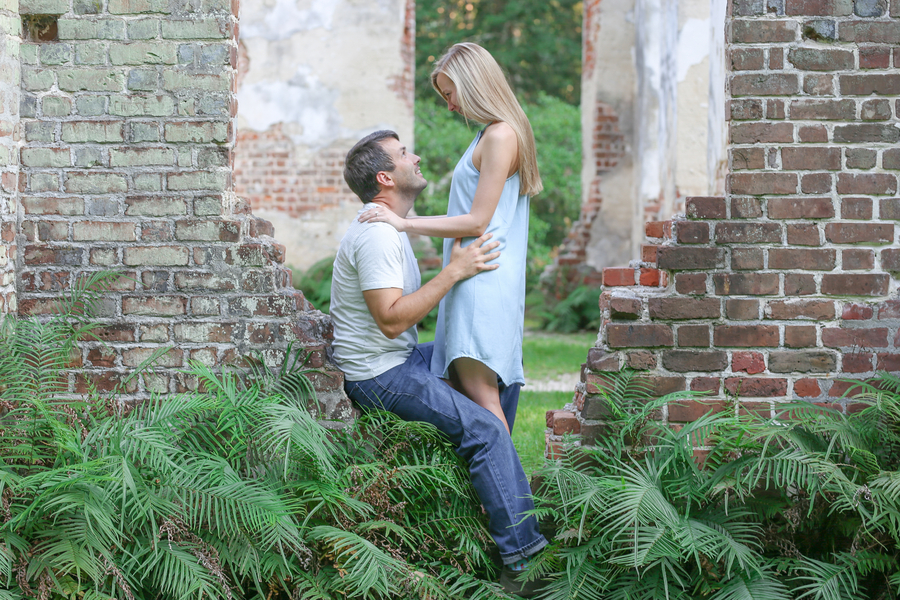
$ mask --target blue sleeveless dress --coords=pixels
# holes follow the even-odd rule
[[[499,241],[500,257],[493,262],[500,265],[497,270],[483,272],[455,284],[440,303],[431,368],[436,376],[447,378],[449,364],[456,358],[469,357],[478,360],[497,373],[506,385],[523,384],[522,345],[524,322],[526,262],[529,216],[529,196],[519,194],[520,184],[518,171],[506,180],[498,205],[486,231],[494,234],[490,242]],[[449,196],[448,216],[456,216],[470,212],[480,174],[472,162],[472,155],[482,135],[480,131],[454,169]],[[454,239],[444,239],[443,264],[448,265]],[[475,238],[463,238],[462,245],[467,246]]]

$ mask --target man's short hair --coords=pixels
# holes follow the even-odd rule
[[[360,199],[364,203],[371,201],[380,191],[380,186],[376,179],[377,173],[383,171],[390,172],[394,170],[395,166],[391,157],[382,147],[380,141],[390,137],[399,140],[398,134],[390,130],[379,130],[365,137],[355,144],[348,153],[345,160],[344,177],[349,187]]]

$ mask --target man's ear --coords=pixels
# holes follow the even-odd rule
[[[394,183],[393,179],[390,173],[385,171],[379,171],[376,175],[376,182],[384,187],[393,187]]]

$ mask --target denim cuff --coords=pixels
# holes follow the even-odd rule
[[[535,554],[548,544],[548,540],[541,534],[539,538],[530,544],[512,553],[506,554],[501,553],[501,559],[505,565],[511,564]]]

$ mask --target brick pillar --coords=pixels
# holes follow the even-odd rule
[[[126,393],[135,397],[193,389],[197,383],[178,372],[194,360],[217,368],[252,350],[260,350],[273,365],[282,362],[286,345],[292,341],[312,351],[311,366],[324,366],[323,348],[330,334],[330,322],[290,286],[291,273],[282,264],[284,248],[273,239],[271,223],[253,218],[248,203],[233,193],[232,177],[234,133],[237,5],[229,0],[180,1],[146,0],[111,0],[101,4],[76,0],[23,0],[21,12],[55,22],[58,39],[30,39],[21,46],[24,138],[19,188],[23,213],[19,237],[23,250],[18,282],[21,314],[37,314],[52,310],[55,298],[85,273],[110,268],[126,275],[106,297],[101,315],[105,345],[83,343],[82,371],[71,374],[70,390],[110,389],[156,348],[169,348],[155,371],[129,383]],[[328,416],[347,416],[349,407],[341,391],[341,375],[332,371],[318,377],[317,385]]]
[[[729,64],[726,113],[730,118],[728,189],[725,198],[689,198],[685,218],[648,226],[642,264],[604,271],[605,290],[600,299],[603,321],[598,346],[590,351],[575,402],[585,443],[603,434],[601,388],[606,373],[626,366],[639,370],[658,394],[687,389],[712,392],[712,404],[673,403],[661,415],[671,423],[690,421],[709,410],[746,410],[774,416],[782,402],[799,397],[847,410],[853,402],[842,397],[850,385],[839,379],[867,379],[879,371],[900,371],[900,305],[896,275],[900,268],[898,173],[900,169],[900,73],[900,0],[885,2],[839,0],[832,2],[734,0],[727,22]],[[643,279],[654,272],[661,275],[656,281]]]
[[[15,288],[15,264],[18,256],[15,238],[17,203],[16,191],[19,171],[18,163],[19,87],[20,73],[18,56],[21,38],[18,4],[15,0],[0,3],[0,315],[18,310]]]

